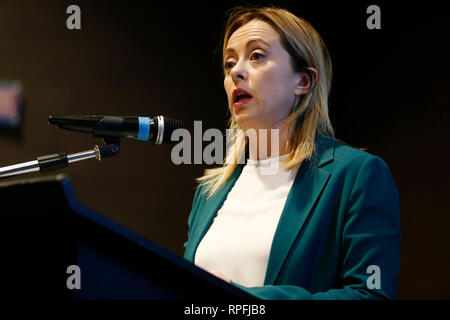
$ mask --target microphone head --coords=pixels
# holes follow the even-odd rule
[[[79,115],[68,115],[66,116],[49,116],[48,121],[49,124],[55,124],[62,129],[78,131],[83,132],[92,133],[93,128],[99,121],[106,116],[100,115],[81,116]]]

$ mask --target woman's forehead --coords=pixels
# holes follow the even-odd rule
[[[227,49],[232,49],[240,45],[245,45],[249,40],[258,39],[262,39],[270,44],[275,41],[279,40],[279,36],[277,31],[269,24],[261,20],[257,20],[255,19],[240,27],[231,35],[228,41],[227,45]]]

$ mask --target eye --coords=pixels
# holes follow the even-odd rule
[[[266,58],[266,55],[262,53],[258,52],[254,52],[251,56],[251,60],[258,60],[256,61],[263,59],[265,56]]]
[[[225,62],[224,67],[225,70],[229,70],[230,69],[234,66],[234,62],[230,61],[226,61],[228,62]]]

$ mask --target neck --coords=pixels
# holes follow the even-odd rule
[[[279,128],[245,130],[249,138],[249,159],[254,160],[265,160],[263,159],[278,157],[289,153],[289,150],[287,148],[287,142],[289,138],[289,134],[288,125],[286,124]]]

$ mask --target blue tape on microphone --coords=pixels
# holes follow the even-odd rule
[[[150,118],[148,117],[138,117],[139,125],[138,137],[136,138],[139,140],[145,141],[149,140],[150,128]]]

